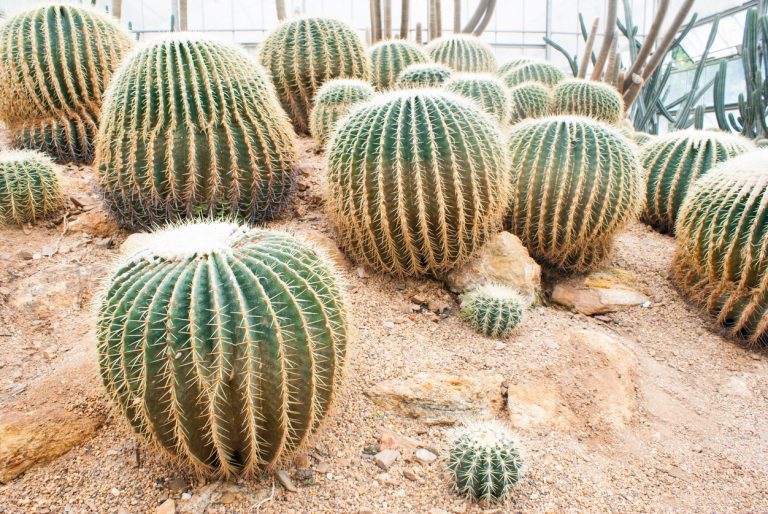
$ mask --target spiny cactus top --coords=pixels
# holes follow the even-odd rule
[[[698,180],[686,197],[679,213],[676,228],[676,251],[672,266],[673,276],[680,287],[696,301],[704,305],[731,334],[746,338],[751,342],[765,346],[768,342],[768,221],[768,150],[758,150],[735,157],[720,164]]]
[[[60,162],[75,162],[88,163],[93,160],[93,138],[97,128],[103,93],[119,63],[132,46],[132,38],[111,19],[91,9],[65,4],[53,4],[32,9],[3,20],[0,35],[0,118],[8,127],[15,147],[41,150],[51,155]]]
[[[553,90],[553,114],[570,114],[591,117],[610,124],[618,124],[624,116],[624,103],[621,94],[612,86],[603,82],[580,79],[568,79],[560,82]]]
[[[523,121],[512,128],[509,142],[512,171],[513,194],[510,201],[509,222],[511,231],[519,237],[534,257],[554,267],[566,270],[582,271],[594,267],[609,253],[615,233],[636,217],[642,207],[643,178],[635,148],[613,128],[589,118],[570,116],[561,116]]]
[[[508,87],[514,87],[524,82],[534,81],[553,87],[565,78],[564,74],[555,66],[546,62],[535,61],[515,67],[506,73],[502,78]]]
[[[413,64],[427,63],[429,59],[422,47],[406,40],[388,40],[377,43],[369,50],[372,68],[372,81],[377,90],[384,91],[394,88],[399,75],[404,69]]]
[[[539,118],[547,116],[551,113],[551,104],[552,98],[551,89],[544,85],[538,82],[525,82],[510,89],[510,123],[514,124],[524,119],[531,118]]]
[[[431,41],[427,46],[427,50],[434,61],[445,65],[458,72],[484,72],[495,73],[497,65],[496,60],[492,47],[475,36],[464,34],[458,34],[448,37],[441,38]]]
[[[310,129],[313,136],[322,146],[326,144],[332,132],[337,121],[348,114],[351,108],[356,104],[370,99],[375,93],[374,89],[369,83],[354,79],[335,79],[328,82],[318,91],[310,118]]]
[[[209,222],[168,228],[155,234],[142,248],[117,268],[98,306],[97,335],[101,376],[108,392],[138,434],[157,444],[169,454],[207,474],[230,475],[253,472],[262,467],[283,460],[305,444],[327,412],[339,385],[348,342],[342,293],[330,262],[310,247],[287,234],[220,222]]]
[[[646,206],[643,217],[650,225],[664,232],[671,232],[674,228],[678,211],[686,195],[697,179],[718,164],[735,156],[756,149],[753,143],[747,139],[734,134],[699,130],[684,130],[670,133],[659,137],[642,148],[642,156],[643,166],[646,172]]]
[[[439,90],[416,89],[388,93],[358,107],[340,124],[329,147],[328,160],[328,205],[339,230],[342,247],[361,262],[383,271],[404,275],[444,272],[464,261],[491,236],[497,231],[508,199],[509,175],[499,127],[492,118],[467,100]]]
[[[316,93],[326,81],[336,78],[352,78],[368,81],[371,77],[371,67],[368,55],[357,33],[348,25],[335,19],[315,18],[301,18],[284,22],[267,36],[260,51],[260,61],[267,69],[277,91],[281,104],[292,120],[295,128],[300,133],[309,133],[309,115]]]
[[[287,204],[294,182],[295,152],[294,135],[287,117],[280,107],[264,72],[240,49],[227,43],[207,40],[181,33],[151,43],[135,52],[115,76],[107,92],[97,142],[96,168],[107,204],[121,223],[130,226],[149,226],[184,217],[200,215],[231,215],[259,222],[270,218]]]
[[[48,156],[36,151],[6,151],[0,153],[0,224],[20,224],[38,221],[50,215],[60,209],[63,204],[63,199],[53,162]]]
[[[414,64],[409,66],[399,74],[397,81],[397,87],[401,89],[416,88],[429,88],[438,87],[445,83],[453,74],[451,69],[443,65],[430,63],[424,64]]]
[[[482,285],[462,295],[461,300],[461,316],[470,323],[475,330],[486,336],[502,338],[508,337],[523,320],[528,304],[524,298],[515,290],[505,285],[491,283]]]
[[[501,124],[505,124],[509,117],[509,97],[507,89],[501,80],[490,74],[457,74],[446,82],[442,87],[446,90],[474,101],[484,110],[497,119]]]
[[[504,76],[508,72],[517,67],[523,64],[527,64],[532,62],[536,62],[536,59],[528,58],[524,57],[520,57],[511,60],[502,65],[497,68],[496,74],[500,77]]]

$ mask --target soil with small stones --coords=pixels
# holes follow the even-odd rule
[[[574,329],[596,330],[622,339],[637,359],[639,407],[625,430],[608,432],[576,423],[572,430],[550,427],[516,430],[528,468],[507,511],[768,511],[768,358],[766,354],[723,337],[698,310],[683,300],[667,276],[675,242],[638,223],[619,235],[609,265],[635,273],[652,305],[592,319],[550,305],[534,308],[517,334],[503,343],[477,335],[457,317],[458,301],[432,279],[405,279],[373,273],[361,273],[350,261],[342,271],[350,293],[353,343],[344,390],[302,468],[287,469],[298,492],[289,492],[270,476],[230,482],[208,482],[182,472],[136,442],[133,433],[113,410],[95,437],[49,464],[32,469],[0,489],[0,512],[146,512],[173,498],[178,512],[481,512],[488,508],[467,502],[451,493],[439,462],[425,465],[400,459],[383,475],[373,458],[380,428],[386,428],[444,451],[449,428],[401,418],[375,407],[364,392],[380,381],[434,371],[467,374],[490,370],[514,381],[524,381],[532,363],[549,359],[554,343]],[[15,405],[37,383],[75,361],[96,362],[90,299],[118,255],[119,244],[129,234],[115,229],[107,239],[64,229],[98,201],[93,172],[89,167],[66,166],[60,170],[69,194],[77,198],[68,215],[33,227],[0,227],[0,409]],[[297,231],[312,229],[335,238],[324,208],[324,164],[316,145],[306,138],[301,143],[300,186],[291,208],[268,226]],[[74,301],[35,315],[15,309],[10,302],[32,279],[42,284],[59,279],[51,272],[64,264],[84,269]],[[45,400],[98,409],[109,409],[95,372],[68,378],[87,381],[87,388],[73,388],[70,397]],[[412,314],[410,297],[416,293],[449,303],[450,309],[439,316],[425,310]]]

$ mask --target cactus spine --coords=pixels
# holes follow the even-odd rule
[[[646,205],[643,217],[648,224],[663,232],[671,232],[674,228],[678,211],[686,195],[697,179],[721,162],[756,148],[748,139],[739,136],[711,131],[684,130],[657,137],[654,142],[643,147],[641,156],[646,175]]]
[[[517,68],[519,66],[533,62],[537,62],[535,59],[523,57],[519,57],[511,60],[502,65],[498,67],[496,73],[499,77],[503,77],[503,76],[513,69]]]
[[[460,34],[434,40],[427,45],[427,50],[434,61],[447,66],[457,72],[484,72],[495,73],[497,65],[493,50],[489,45],[473,35]]]
[[[530,118],[539,118],[547,116],[551,113],[551,107],[552,97],[551,90],[543,84],[536,82],[525,82],[510,89],[510,123],[514,124],[522,120]]]
[[[549,87],[553,87],[565,78],[564,74],[555,66],[549,63],[536,61],[521,65],[514,68],[507,72],[502,78],[506,85],[511,88],[523,83],[532,81],[541,83]]]
[[[63,199],[53,162],[49,157],[36,151],[7,151],[0,153],[0,224],[20,224],[34,222],[45,218],[60,209],[63,205]]]
[[[614,87],[606,83],[579,79],[569,79],[561,82],[553,88],[553,113],[555,114],[587,116],[611,124],[617,124],[622,120],[624,112],[624,105],[623,98]]]
[[[329,209],[339,229],[341,246],[359,261],[380,270],[400,275],[435,274],[446,271],[465,260],[498,230],[508,199],[509,175],[500,130],[491,118],[467,100],[437,90],[408,90],[388,93],[358,108],[339,126],[330,145],[328,159]]]
[[[396,86],[401,89],[416,88],[430,88],[439,87],[447,81],[453,74],[450,68],[437,64],[428,63],[426,64],[414,64],[409,66],[399,74]]]
[[[327,412],[340,383],[347,342],[345,314],[341,291],[329,262],[318,253],[287,234],[218,222],[174,226],[159,232],[116,270],[98,307],[97,340],[101,375],[107,390],[136,432],[173,456],[207,474],[225,475],[247,474],[284,459],[304,445]]]
[[[329,80],[336,78],[348,78],[369,81],[371,77],[371,67],[369,58],[357,33],[346,24],[337,20],[320,18],[302,18],[283,23],[268,35],[260,51],[260,61],[267,69],[277,92],[279,100],[299,133],[309,133],[309,116],[316,92]]]
[[[484,284],[466,293],[461,297],[462,317],[478,332],[488,337],[507,338],[518,325],[523,321],[527,307],[526,301],[512,288],[498,284]]]
[[[506,124],[509,117],[509,98],[507,89],[501,81],[493,75],[473,74],[459,74],[450,79],[443,85],[443,89],[474,101],[479,107],[491,115],[501,124]]]
[[[0,118],[8,127],[13,145],[18,148],[43,151],[59,162],[90,163],[93,159],[93,147],[104,90],[122,59],[132,46],[132,39],[113,20],[86,8],[56,4],[32,9],[6,19],[0,30]]]
[[[321,145],[325,145],[333,131],[335,125],[337,121],[348,114],[354,105],[369,99],[375,94],[373,87],[366,82],[354,79],[335,79],[328,82],[318,91],[310,118],[310,129],[313,136]]]
[[[404,40],[391,40],[381,42],[373,46],[369,51],[372,67],[372,82],[378,91],[385,91],[394,88],[399,74],[410,65],[427,63],[429,59],[422,49],[415,44]]]
[[[229,44],[179,34],[163,40],[154,41],[134,54],[115,76],[107,92],[97,142],[96,171],[108,205],[120,222],[129,226],[149,226],[170,220],[203,214],[235,216],[259,222],[268,219],[283,208],[293,187],[295,156],[294,134],[263,71],[241,50]]]

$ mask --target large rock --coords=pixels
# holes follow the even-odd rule
[[[515,289],[531,301],[535,301],[541,282],[541,268],[530,256],[518,237],[508,232],[501,232],[492,237],[473,258],[463,265],[451,271],[445,278],[446,285],[455,293],[462,293],[489,282],[495,282],[507,285]]]
[[[75,233],[81,232],[93,235],[99,237],[112,237],[118,230],[117,224],[100,206],[80,214],[68,224],[68,231]]]
[[[501,390],[502,377],[494,374],[458,375],[422,372],[410,379],[402,380],[398,379],[381,382],[365,393],[376,405],[391,411],[400,416],[418,419],[427,424],[452,424],[470,419],[492,419],[502,403]]]
[[[78,311],[87,306],[86,303],[106,272],[106,265],[83,265],[63,263],[59,263],[46,268],[44,273],[36,273],[11,283],[12,292],[9,299],[11,305],[28,315],[43,318],[48,318],[54,316],[60,316],[62,312]]]
[[[613,268],[593,272],[585,276],[573,277],[555,285],[551,295],[552,301],[586,315],[594,315],[620,311],[649,302],[648,296],[636,289],[634,273]]]

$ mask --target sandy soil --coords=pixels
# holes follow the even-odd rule
[[[363,393],[381,380],[412,376],[421,371],[446,371],[460,374],[490,370],[512,381],[524,381],[536,364],[546,360],[563,334],[582,327],[622,338],[638,361],[638,407],[625,431],[603,431],[577,420],[570,426],[517,430],[529,470],[508,511],[768,511],[768,356],[720,336],[699,313],[679,296],[667,277],[674,241],[637,223],[619,236],[610,265],[636,273],[642,289],[651,297],[651,306],[592,319],[550,305],[535,308],[518,334],[503,344],[476,334],[457,317],[458,303],[435,280],[360,274],[351,262],[342,270],[350,291],[354,338],[345,391],[309,456],[310,470],[289,469],[299,492],[289,493],[269,477],[227,483],[202,481],[172,467],[148,451],[138,450],[132,433],[113,412],[93,439],[47,465],[33,469],[0,489],[0,512],[147,512],[172,496],[180,512],[480,512],[484,510],[450,493],[439,464],[421,465],[401,460],[384,475],[371,460],[381,427],[444,449],[448,428],[401,418],[375,407]],[[63,365],[83,364],[71,378],[85,384],[51,400],[93,409],[108,409],[94,370],[94,349],[89,300],[127,234],[117,231],[106,239],[68,231],[62,238],[63,223],[48,222],[29,229],[0,227],[0,409],[7,406]],[[292,208],[271,226],[296,230],[311,228],[333,237],[332,226],[323,211],[323,166],[314,143],[302,141],[302,185]],[[64,275],[77,271],[75,302],[54,303],[51,309],[33,314],[15,309],[10,302],[33,283],[54,287]],[[96,200],[91,169],[68,167],[61,170],[69,192],[89,204]],[[451,302],[450,312],[438,317],[426,312],[409,315],[410,297],[416,291]],[[47,253],[58,244],[56,254],[28,260],[29,254]],[[402,476],[408,469],[416,480]]]

